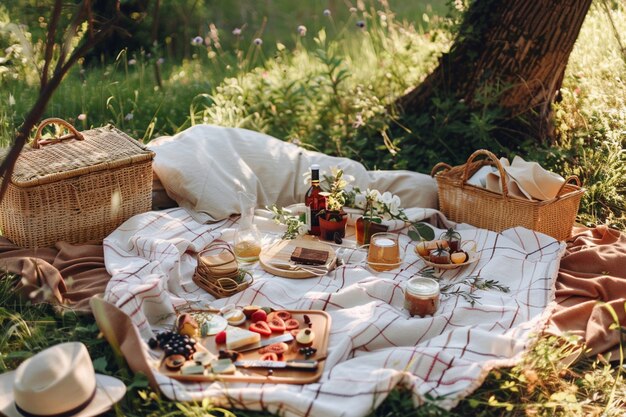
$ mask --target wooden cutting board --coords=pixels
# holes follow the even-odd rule
[[[288,265],[292,254],[296,247],[301,247],[325,251],[329,254],[328,258],[325,265],[320,265],[320,267],[325,268],[329,271],[335,268],[337,259],[334,249],[329,245],[314,238],[301,237],[293,240],[282,240],[262,251],[259,258],[260,265],[266,271],[274,275],[289,278],[299,279],[320,276],[306,270],[307,266],[302,267],[306,269],[301,269],[296,266],[292,266]],[[311,268],[316,268],[319,266],[311,266]]]
[[[304,316],[307,315],[311,323],[311,327],[316,335],[312,344],[317,351],[310,358],[319,362],[318,370],[312,371],[306,371],[294,369],[275,369],[269,374],[267,369],[259,368],[238,368],[234,374],[209,375],[183,375],[178,371],[171,371],[166,368],[162,357],[158,370],[162,374],[181,381],[190,382],[211,382],[217,380],[225,382],[271,383],[306,384],[316,382],[322,375],[324,368],[330,334],[331,318],[329,314],[324,311],[316,310],[288,310],[301,324],[300,328],[305,328]],[[206,350],[217,355],[220,349],[224,349],[225,345],[216,345],[214,336],[209,336],[200,340],[197,349]],[[295,340],[288,343],[289,349],[284,355],[283,360],[296,359],[305,359],[299,351],[300,346]],[[262,356],[256,349],[242,353],[239,359],[250,360],[258,360]],[[247,329],[252,321],[247,320],[238,327]],[[262,339],[278,336],[276,332],[269,336],[263,336]]]

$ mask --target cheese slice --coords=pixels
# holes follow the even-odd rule
[[[226,345],[228,350],[234,350],[240,347],[248,345],[260,341],[261,337],[260,333],[253,332],[248,330],[230,326],[226,330]]]

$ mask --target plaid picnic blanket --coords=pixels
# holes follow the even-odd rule
[[[438,398],[442,407],[451,408],[480,385],[490,369],[514,364],[534,335],[541,331],[553,305],[554,285],[565,244],[521,227],[496,233],[462,224],[457,227],[463,239],[476,240],[480,261],[462,268],[443,272],[440,277],[441,284],[455,284],[452,288],[471,292],[479,299],[473,304],[460,294],[444,294],[435,317],[411,317],[403,307],[404,282],[427,267],[414,251],[414,243],[408,238],[406,229],[400,231],[400,242],[405,254],[403,266],[393,271],[374,273],[363,264],[363,250],[345,247],[336,252],[346,263],[323,277],[297,280],[276,277],[253,264],[254,285],[227,299],[216,300],[193,283],[192,276],[196,265],[195,254],[215,239],[232,240],[237,223],[235,217],[211,225],[198,223],[183,209],[177,208],[164,211],[145,213],[130,219],[104,240],[105,263],[112,276],[103,298],[128,315],[134,327],[130,333],[141,336],[139,353],[124,352],[132,366],[138,359],[152,368],[151,377],[163,394],[172,400],[191,401],[209,397],[217,403],[292,416],[363,416],[380,404],[393,388],[401,384],[411,390],[416,406],[430,398]],[[288,385],[209,382],[205,383],[182,383],[157,372],[159,352],[151,351],[146,343],[156,330],[172,324],[176,313],[187,309],[218,308],[227,304],[268,306],[279,309],[322,309],[331,315],[332,322],[328,353],[322,378],[316,383],[304,385]],[[479,290],[462,283],[470,275],[495,280],[511,291]],[[256,218],[266,244],[280,238],[283,229],[266,219]],[[411,219],[433,219],[441,215],[434,209],[407,209]],[[435,228],[436,235],[444,229]]]

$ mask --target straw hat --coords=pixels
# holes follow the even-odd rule
[[[115,378],[95,373],[91,359],[85,345],[79,342],[71,342],[56,345],[37,354],[21,363],[16,371],[0,374],[0,414],[9,417],[52,417],[62,415],[66,417],[88,417],[98,415],[108,410],[125,395],[126,388],[122,381]]]

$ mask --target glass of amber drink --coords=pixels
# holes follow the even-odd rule
[[[402,262],[399,249],[398,235],[393,233],[377,233],[371,236],[368,252],[368,263],[369,267],[378,272],[387,271],[394,269],[400,266]]]

